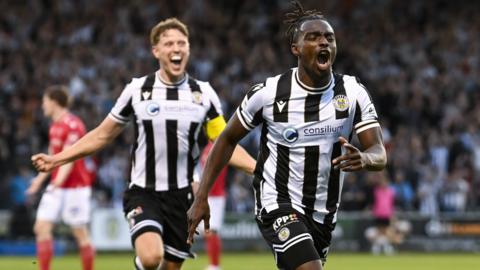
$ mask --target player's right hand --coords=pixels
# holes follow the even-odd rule
[[[210,209],[209,211],[208,199],[200,199],[196,197],[191,207],[187,212],[188,234],[187,243],[192,245],[194,241],[193,237],[196,232],[196,228],[203,219],[205,228],[205,233],[208,233],[209,229]]]
[[[43,172],[47,172],[51,171],[54,167],[54,163],[53,158],[52,156],[45,154],[42,153],[34,155],[31,158],[33,166],[37,169],[37,171]]]
[[[39,178],[41,176],[37,175],[37,177],[33,178],[30,185],[25,192],[28,195],[33,195],[33,194],[37,193],[41,186],[42,182]]]

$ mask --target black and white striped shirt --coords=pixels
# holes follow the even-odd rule
[[[156,72],[141,78],[134,78],[124,89],[108,117],[119,123],[126,124],[131,118],[134,126],[136,141],[133,146],[131,160],[130,187],[134,185],[144,188],[159,191],[175,190],[189,186],[194,177],[194,169],[200,154],[197,139],[203,125],[215,119],[221,118],[224,122],[219,98],[209,83],[196,80],[186,75],[184,79],[175,84],[168,84],[162,81]]]
[[[269,212],[276,209],[281,205],[287,205],[305,214],[312,215],[317,222],[328,224],[335,223],[343,182],[344,172],[333,169],[332,160],[342,154],[342,148],[338,141],[340,135],[350,140],[354,131],[358,133],[373,127],[379,127],[376,110],[366,89],[353,76],[334,74],[328,86],[323,89],[312,89],[299,81],[296,68],[281,75],[269,78],[264,83],[253,86],[237,110],[237,114],[243,126],[249,130],[263,123],[259,152],[253,185],[255,194],[257,214],[263,209]]]

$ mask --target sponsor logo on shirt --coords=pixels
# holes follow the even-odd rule
[[[295,128],[289,127],[284,130],[282,134],[285,141],[289,142],[287,143],[292,143],[296,141],[297,140],[299,136],[298,132]]]
[[[272,228],[273,226],[274,231],[276,231],[281,228],[293,222],[297,222],[298,220],[298,218],[296,214],[294,213],[287,215],[277,218],[273,224]]]
[[[159,104],[155,103],[156,102],[152,102],[147,105],[146,110],[148,115],[153,116],[157,115],[160,111],[160,107]]]
[[[304,128],[303,131],[303,135],[306,137],[313,136],[317,136],[336,135],[334,136],[340,135],[344,127],[343,125],[338,126],[326,125],[327,126],[314,127]]]

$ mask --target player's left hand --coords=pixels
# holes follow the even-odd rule
[[[365,163],[362,158],[362,153],[359,149],[352,145],[343,137],[339,137],[339,141],[343,147],[345,147],[347,151],[346,154],[340,156],[336,158],[332,161],[332,165],[334,165],[334,169],[339,169],[346,172],[350,172],[362,170],[365,166]]]
[[[196,232],[197,234],[196,229],[199,223],[203,220],[205,228],[205,233],[209,233],[209,227],[210,211],[207,199],[200,199],[197,196],[187,213],[188,233],[187,244],[193,244],[194,240],[193,237]]]

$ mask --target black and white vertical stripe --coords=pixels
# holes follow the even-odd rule
[[[169,84],[161,81],[157,75],[154,73],[141,78],[135,78],[126,86],[109,115],[111,119],[122,124],[133,121],[135,140],[132,150],[131,163],[130,186],[135,185],[144,188],[160,191],[175,190],[189,186],[193,180],[195,167],[200,153],[197,140],[203,124],[216,117],[223,114],[218,96],[208,83],[199,81],[187,76],[177,84]]]
[[[335,74],[330,84],[321,89],[309,88],[299,82],[297,70],[295,69],[281,75],[267,79],[265,83],[252,87],[237,110],[238,119],[246,129],[250,130],[263,123],[259,153],[253,186],[255,194],[257,215],[263,210],[269,212],[284,206],[290,207],[313,217],[319,223],[332,224],[336,222],[336,214],[339,204],[344,172],[332,169],[331,161],[342,154],[342,149],[338,141],[339,135],[349,139],[354,130],[359,133],[370,128],[379,126],[374,106],[366,89],[351,76]],[[278,247],[280,251],[285,247]]]

